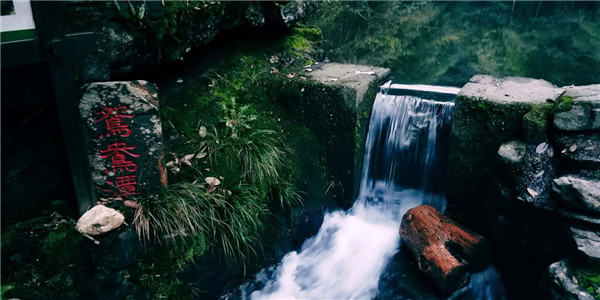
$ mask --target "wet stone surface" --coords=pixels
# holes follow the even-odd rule
[[[553,162],[554,150],[550,144],[543,142],[536,146],[527,144],[517,141],[512,141],[501,145],[498,151],[497,166],[495,172],[501,180],[502,186],[515,190],[517,199],[531,205],[536,208],[553,210],[556,205],[550,196],[551,188],[551,181],[555,174],[555,167]]]
[[[322,65],[321,65],[315,70],[306,74],[311,78],[319,82],[330,85],[342,86],[350,88],[352,90],[356,91],[356,103],[346,103],[350,107],[357,107],[362,100],[364,95],[373,81],[380,82],[390,77],[390,70],[386,68],[373,67],[362,65],[345,64],[335,63],[327,63]]]
[[[556,142],[558,149],[560,159],[566,163],[582,169],[600,169],[600,134],[574,134],[570,135],[562,135],[557,137]]]
[[[578,250],[584,255],[597,264],[600,262],[600,230],[584,230],[572,227],[571,230],[574,239],[577,245]]]
[[[574,275],[578,267],[576,263],[570,260],[566,259],[553,263],[548,267],[546,275],[542,282],[542,288],[546,294],[547,299],[569,299],[590,300],[594,300],[593,296],[580,287]]]
[[[479,99],[484,99],[491,102],[507,104],[525,103],[527,104],[546,103],[548,99],[553,100],[558,98],[564,90],[555,86],[548,82],[543,80],[519,77],[513,77],[497,78],[486,75],[476,75],[462,88],[459,95],[470,98]]]
[[[583,212],[586,212],[591,214],[600,215],[600,180],[596,180],[575,175],[566,175],[553,180],[553,190],[558,196],[562,203],[573,208],[578,209]]]
[[[97,194],[100,198],[129,198],[140,197],[158,189],[162,185],[166,185],[166,173],[162,164],[163,153],[161,125],[158,108],[159,106],[156,85],[142,81],[130,81],[128,82],[115,82],[93,83],[89,85],[84,93],[79,105],[84,129],[86,150],[89,158],[90,169]]]

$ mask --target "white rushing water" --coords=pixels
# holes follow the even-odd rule
[[[366,143],[362,176],[359,197],[349,211],[337,211],[327,214],[317,234],[305,242],[300,250],[288,253],[276,267],[261,271],[257,276],[257,281],[264,283],[264,287],[251,293],[250,299],[367,299],[376,296],[379,278],[389,261],[399,251],[400,239],[398,231],[402,216],[408,209],[423,204],[429,204],[443,210],[444,204],[443,194],[445,171],[445,160],[453,103],[432,101],[410,96],[392,96],[379,93],[375,99]]]

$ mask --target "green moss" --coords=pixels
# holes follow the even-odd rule
[[[72,264],[82,263],[81,256],[73,256],[73,251],[80,251],[84,241],[82,236],[75,229],[72,224],[62,223],[54,230],[50,232],[41,244],[42,248],[40,259],[44,261],[43,268],[45,272],[51,274]]]
[[[478,110],[483,111],[487,111],[487,108],[486,104],[482,101],[477,101],[476,104],[475,108]]]
[[[573,105],[573,98],[569,96],[563,96],[565,95],[561,96],[556,100],[552,109],[553,113],[563,112],[571,110]]]
[[[315,26],[299,26],[293,28],[293,34],[301,36],[313,42],[318,41],[322,39],[322,34],[321,29]]]
[[[547,134],[551,119],[551,115],[558,112],[568,111],[572,109],[573,102],[573,98],[568,96],[561,96],[553,103],[536,104],[531,107],[530,111],[523,116],[523,133],[525,141],[534,144],[539,143],[547,139]]]
[[[72,224],[63,219],[58,219],[44,216],[15,224],[2,232],[2,256],[10,257],[2,267],[3,283],[14,287],[3,296],[10,297],[17,297],[26,299],[37,298],[55,299],[78,298],[81,291],[86,288],[84,283],[90,267],[85,263],[86,251],[83,238],[74,228]]]
[[[9,291],[15,288],[11,285],[6,285],[2,284],[0,288],[0,298],[4,299],[5,297],[4,295]]]
[[[321,40],[321,30],[317,27],[312,26],[310,27],[300,26],[298,27],[294,27],[291,34],[285,38],[284,45],[286,55],[296,59],[303,58],[302,63],[308,65],[314,62],[313,58],[316,53],[315,44]]]
[[[190,299],[193,294],[192,288],[184,284],[180,280],[175,277],[152,273],[153,274],[143,274],[139,279],[139,285],[144,287],[146,298],[153,299],[168,299],[179,300]],[[130,295],[125,299],[139,299],[140,292],[134,295]]]
[[[523,117],[523,132],[525,141],[535,144],[539,143],[547,139],[547,133],[549,125],[550,120],[550,116],[553,110],[554,105],[550,104],[539,104],[537,105],[533,105],[530,111],[526,113]]]
[[[302,36],[294,35],[292,35],[286,39],[286,47],[291,50],[291,52],[294,56],[299,57],[303,56],[305,54],[310,53],[314,50],[312,46],[312,44],[309,40]]]

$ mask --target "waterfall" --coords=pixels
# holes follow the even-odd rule
[[[384,91],[377,94],[372,111],[366,145],[359,197],[349,211],[336,211],[326,214],[322,225],[317,234],[305,242],[300,250],[288,253],[277,266],[261,271],[255,278],[263,288],[247,293],[243,289],[241,297],[255,299],[359,299],[374,298],[377,294],[379,278],[391,258],[399,251],[400,239],[398,231],[402,216],[408,209],[423,204],[430,204],[443,211],[445,204],[443,195],[445,183],[445,170],[453,103],[430,100],[415,96],[389,94]]]
[[[363,169],[359,197],[356,203],[367,202],[381,202],[398,205],[407,210],[417,205],[426,204],[432,205],[440,210],[444,209],[445,203],[443,196],[445,185],[446,163],[453,107],[454,103],[429,100],[414,96],[401,95],[397,96],[379,93],[376,98],[373,108],[366,142]],[[409,205],[403,205],[406,201],[400,197],[399,192],[407,193],[408,189],[413,194]],[[400,210],[400,218],[404,214],[405,210]]]

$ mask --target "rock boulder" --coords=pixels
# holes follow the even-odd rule
[[[600,169],[600,134],[594,133],[592,134],[577,134],[561,135],[557,136],[555,143],[558,151],[558,156],[565,164],[583,169]]]
[[[594,300],[594,297],[578,285],[577,280],[574,275],[574,271],[576,268],[573,262],[569,260],[562,260],[551,264],[548,268],[547,273],[542,284],[542,289],[547,295],[549,299],[563,300],[564,299],[589,300]]]
[[[501,145],[498,151],[498,167],[494,170],[501,182],[501,186],[505,188],[511,189],[518,200],[531,204],[533,207],[551,210],[555,208],[555,202],[550,198],[551,186],[551,181],[555,173],[553,160],[554,150],[550,144],[543,142],[536,146],[523,143],[519,141],[511,141]]]
[[[124,220],[124,216],[117,210],[101,205],[97,205],[81,216],[76,225],[76,229],[81,233],[93,236],[105,233],[114,230],[123,224]]]
[[[527,144],[519,141],[511,141],[501,145],[498,151],[499,160],[501,164],[511,169],[522,165],[523,159],[525,156],[527,149]]]
[[[596,180],[574,175],[567,175],[554,179],[553,182],[552,189],[558,196],[562,204],[579,210],[587,213],[599,215],[600,213],[600,180]]]
[[[597,230],[584,230],[572,227],[571,230],[574,239],[581,254],[587,257],[589,261],[593,262],[597,265],[600,265],[600,232]]]
[[[485,190],[494,184],[489,174],[493,174],[493,162],[500,146],[504,143],[517,139],[534,142],[525,140],[524,125],[524,116],[534,110],[540,111],[530,118],[537,123],[546,124],[550,119],[549,115],[552,102],[559,98],[564,90],[554,86],[547,81],[517,77],[497,78],[485,75],[476,75],[461,89],[455,102],[452,133],[453,142],[450,150],[449,179],[447,193],[448,198],[452,201],[477,201],[473,197],[477,195],[486,194]],[[541,136],[545,138],[545,130]]]

